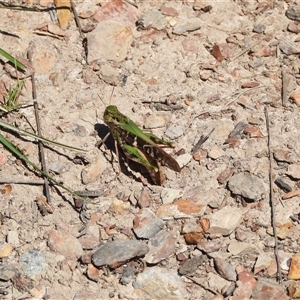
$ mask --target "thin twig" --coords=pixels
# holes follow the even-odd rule
[[[34,102],[33,100],[35,116],[37,128],[37,134],[42,137],[41,131],[40,120],[38,112],[37,94],[36,89],[34,72],[31,76],[33,95]],[[42,169],[46,174],[47,170],[45,156],[44,151],[44,147],[43,143],[39,140],[38,145],[40,158],[41,162]],[[51,202],[50,192],[48,179],[44,176],[44,184],[45,192],[48,204],[52,203]],[[29,46],[28,53],[28,58],[31,64],[32,64],[32,52],[33,46],[32,42]]]
[[[20,179],[8,178],[6,179],[0,179],[0,184],[20,184],[37,185],[43,185],[45,181],[41,180],[24,179]]]
[[[272,224],[275,243],[275,247],[274,252],[276,260],[277,268],[277,277],[280,284],[282,281],[282,277],[280,264],[278,252],[278,242],[276,226],[275,213],[274,203],[273,192],[272,170],[273,169],[272,162],[272,154],[270,142],[271,138],[270,135],[270,131],[269,118],[268,113],[267,106],[265,106],[264,111],[265,113],[266,125],[268,136],[268,145],[269,167],[269,181],[270,195],[271,215],[271,220]]]
[[[230,62],[232,62],[241,56],[245,53],[252,49],[254,47],[258,45],[261,41],[260,40],[258,41],[252,45],[248,47],[241,51],[241,52],[231,59],[230,58]]]
[[[72,9],[74,16],[79,32],[81,38],[83,39],[85,38],[83,33],[82,30],[81,24],[79,19],[78,14],[74,3],[72,0],[70,1]]]

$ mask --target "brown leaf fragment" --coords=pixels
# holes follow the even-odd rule
[[[9,184],[7,184],[3,186],[0,188],[0,191],[3,196],[7,196],[10,195],[10,194],[12,190],[12,186]]]
[[[218,62],[221,62],[223,59],[224,58],[220,50],[220,47],[218,45],[214,45],[212,50],[211,52],[212,56],[214,56]]]
[[[282,198],[284,200],[290,199],[290,198],[298,196],[300,194],[300,190],[296,190],[289,192],[283,195]]]
[[[253,127],[249,127],[244,130],[244,134],[249,135],[251,138],[256,137],[263,137],[263,135],[258,127],[252,126]]]
[[[54,208],[48,203],[47,202],[45,197],[43,196],[36,196],[36,198],[35,200],[40,211],[43,217],[44,216],[48,214],[52,214],[54,212]]]

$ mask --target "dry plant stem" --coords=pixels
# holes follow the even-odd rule
[[[272,154],[270,142],[271,139],[270,134],[270,129],[268,111],[266,105],[264,109],[265,114],[266,124],[268,136],[268,146],[269,166],[269,176],[270,192],[270,196],[271,216],[271,220],[272,224],[275,243],[275,247],[274,252],[276,260],[277,268],[277,278],[280,284],[281,282],[282,284],[282,277],[280,264],[278,252],[278,241],[276,227],[275,211],[274,204],[273,188],[272,175],[272,167],[273,169],[272,162]]]
[[[247,52],[260,43],[262,41],[257,41],[257,42],[243,50],[238,54],[229,61],[232,62]]]
[[[34,72],[31,76],[33,95],[34,102],[33,100],[35,116],[37,128],[37,134],[42,137],[41,131],[40,120],[38,112],[38,104],[36,100],[37,99],[37,95],[35,81]],[[47,170],[45,158],[44,149],[43,143],[40,141],[38,142],[39,154],[41,162],[42,169],[46,174]],[[44,177],[44,185],[47,201],[50,205],[51,201],[50,192],[48,179]],[[32,65],[32,52],[33,46],[32,42],[29,46],[28,55],[29,60]]]
[[[74,2],[72,0],[70,1],[72,9],[74,16],[79,32],[81,38],[84,39],[84,35],[83,34],[82,29],[78,15]]]
[[[38,180],[22,179],[11,179],[7,178],[9,179],[0,179],[0,184],[20,184],[37,185],[43,185],[44,183],[44,181],[42,180]]]

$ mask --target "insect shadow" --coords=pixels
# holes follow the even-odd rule
[[[110,131],[109,127],[104,124],[101,124],[97,123],[94,127],[95,131],[99,134],[98,135],[101,139],[100,143],[97,143],[97,145],[100,149],[104,143],[104,147],[117,155],[117,152],[119,155],[119,157],[117,157],[121,170],[121,172],[127,176],[132,177],[132,172],[130,172],[125,164],[125,160],[130,167],[132,171],[141,173],[148,181],[148,182],[152,182],[152,180],[149,174],[145,168],[136,162],[133,161],[128,159],[123,152],[121,148],[117,146],[118,148],[118,152],[116,150],[116,146],[115,141],[112,135],[110,134],[106,139],[106,137]],[[105,158],[112,163],[113,159],[109,159],[105,152],[104,153]],[[105,140],[106,141],[102,142],[104,138]],[[141,181],[140,179],[137,181]]]

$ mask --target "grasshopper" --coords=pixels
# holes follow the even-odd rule
[[[161,167],[161,165],[165,166],[177,172],[181,171],[180,167],[175,159],[163,150],[162,147],[173,148],[172,143],[164,140],[151,133],[147,133],[143,131],[130,119],[121,113],[116,106],[111,105],[106,107],[104,114],[104,121],[109,128],[112,135],[116,143],[123,151],[127,158],[136,162],[142,165],[146,168],[155,184],[160,185],[164,183],[165,177]]]

